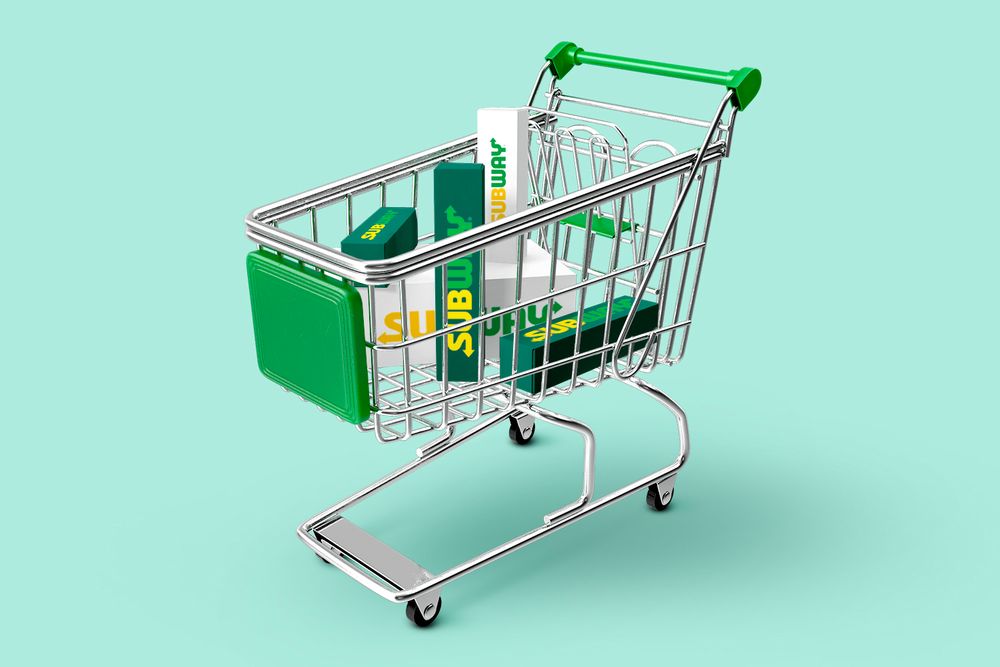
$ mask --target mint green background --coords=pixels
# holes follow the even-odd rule
[[[821,8],[736,3],[460,4],[443,9],[361,2],[349,7],[288,5],[25,5],[3,11],[3,226],[2,539],[0,660],[7,664],[473,664],[996,664],[997,536],[997,278],[995,12],[987,4],[943,3],[935,10],[841,2]],[[651,375],[690,412],[694,451],[668,514],[649,513],[638,494],[445,589],[443,616],[430,632],[420,633],[395,608],[318,562],[293,536],[298,522],[407,459],[415,443],[384,447],[280,391],[255,370],[245,273],[242,217],[250,208],[470,132],[476,107],[521,103],[545,51],[562,38],[596,50],[711,67],[759,66],[765,75],[761,94],[741,120],[723,178],[691,347],[683,364]],[[529,450],[508,446],[499,431],[457,452],[357,511],[356,520],[435,569],[526,528],[577,493],[580,446],[547,428]],[[599,492],[653,468],[673,445],[662,410],[623,387],[610,386],[551,404],[592,423],[599,437]],[[607,98],[658,88],[680,99],[694,88],[622,73]]]

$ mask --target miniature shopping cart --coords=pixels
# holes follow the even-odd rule
[[[675,477],[690,453],[686,414],[669,396],[636,376],[661,364],[675,365],[685,354],[723,158],[730,156],[736,115],[753,101],[762,81],[758,70],[750,68],[722,72],[589,52],[565,41],[551,50],[528,95],[530,194],[527,210],[441,240],[421,224],[416,249],[385,260],[356,260],[332,246],[381,205],[427,207],[432,170],[443,162],[475,162],[476,136],[469,136],[254,210],[245,218],[246,234],[258,247],[247,259],[258,361],[264,374],[287,389],[387,443],[429,433],[432,439],[416,450],[416,459],[303,523],[297,534],[318,556],[386,600],[407,604],[407,618],[423,627],[439,615],[442,586],[638,490],[647,489],[647,503],[656,510],[665,510],[673,497]],[[509,438],[522,445],[531,442],[536,420],[575,432],[584,444],[582,494],[577,500],[545,516],[542,525],[443,572],[433,574],[343,517],[344,511],[448,451],[500,424],[509,425]],[[655,399],[675,417],[680,452],[670,464],[600,498],[594,499],[595,436],[585,423],[541,407],[544,398],[598,385],[616,379]],[[720,85],[726,90],[707,120],[567,94],[560,86],[569,71],[580,64]],[[510,268],[514,294],[506,306],[488,310],[484,300],[468,320],[436,325],[410,313],[421,276],[446,274],[454,259],[473,256],[479,264],[480,293],[490,278],[486,249],[497,242],[516,243],[516,261]],[[455,379],[440,351],[446,336],[468,331],[479,340],[476,379]],[[545,276],[528,287],[526,256],[546,252]],[[528,362],[515,337],[530,329],[543,341]],[[392,300],[394,334],[380,333],[378,301]],[[501,338],[500,355],[487,353],[489,334]],[[504,322],[511,331],[490,334]],[[449,306],[436,295],[442,313]]]

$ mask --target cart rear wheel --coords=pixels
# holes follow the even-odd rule
[[[663,498],[656,484],[653,484],[648,487],[646,498],[646,502],[649,507],[656,511],[663,511],[668,507],[673,498],[673,489],[672,485],[666,493],[666,498]]]
[[[441,606],[441,600],[439,597],[435,603],[425,606],[423,610],[419,608],[417,603],[413,600],[409,601],[406,606],[406,617],[418,627],[426,627],[433,623],[439,614]]]
[[[511,426],[509,430],[509,436],[512,441],[519,445],[525,445],[529,443],[534,435],[532,430],[526,437],[522,436],[520,432],[516,426]]]
[[[519,445],[528,445],[532,439],[534,434],[534,430],[528,431],[527,435],[522,435],[521,431],[514,425],[512,425],[509,430],[509,439]]]
[[[509,418],[510,424],[509,433],[509,439],[519,445],[525,445],[529,443],[533,437],[535,429],[534,421],[532,421],[522,430],[521,426],[516,418],[512,416]]]

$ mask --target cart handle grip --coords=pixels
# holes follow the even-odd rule
[[[747,67],[727,72],[671,64],[586,51],[573,43],[564,41],[557,44],[546,56],[550,70],[557,79],[561,79],[576,65],[585,64],[650,74],[725,86],[734,92],[734,103],[741,112],[750,104],[760,89],[762,76],[758,69]]]

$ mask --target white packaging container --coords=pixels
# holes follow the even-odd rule
[[[406,280],[408,338],[412,339],[435,331],[435,271],[431,269]],[[375,289],[375,339],[384,345],[402,341],[402,318],[400,310],[398,285]],[[492,262],[487,259],[485,275],[485,303],[487,311],[494,311],[514,303],[516,263]],[[549,291],[550,254],[533,241],[526,240],[522,280],[522,300],[544,295]],[[499,358],[499,337],[514,332],[516,312],[486,320],[486,356],[495,360]],[[409,364],[435,363],[435,340],[429,339],[409,347]],[[521,328],[545,322],[546,302],[522,308]],[[561,261],[556,262],[555,289],[575,285],[576,277],[572,270]],[[553,314],[576,309],[575,292],[554,299]],[[402,353],[397,351],[379,353],[379,367],[402,365]],[[368,289],[358,288],[363,304],[366,332],[369,328]]]
[[[529,157],[528,108],[517,108],[491,108],[479,109],[477,115],[477,161],[485,165],[485,215],[484,220],[487,225],[526,209],[529,195]],[[516,239],[509,239],[489,246],[486,251],[487,261],[515,263],[516,259]]]

